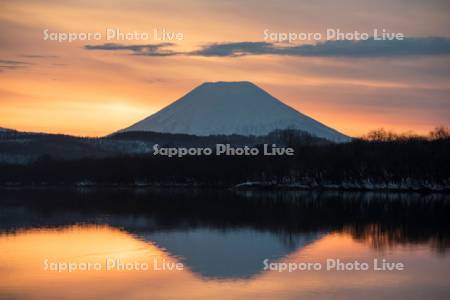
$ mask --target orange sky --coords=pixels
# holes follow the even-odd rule
[[[190,56],[150,57],[133,55],[125,51],[87,51],[84,45],[104,44],[106,40],[70,42],[43,41],[43,30],[48,28],[50,32],[105,32],[106,28],[118,28],[122,31],[152,32],[154,28],[183,33],[184,39],[173,47],[179,51],[191,51],[204,44],[249,41],[263,41],[263,31],[268,28],[274,31],[320,32],[329,27],[363,31],[384,28],[403,33],[407,36],[449,36],[448,4],[444,1],[382,1],[378,3],[348,0],[338,4],[333,1],[282,1],[261,3],[257,1],[157,1],[72,1],[0,1],[0,127],[29,131],[40,131],[88,136],[104,135],[125,127],[157,111],[205,81],[252,81],[276,97],[300,111],[346,134],[357,136],[379,127],[400,131],[427,132],[437,125],[449,125],[450,105],[450,55],[385,58],[296,57],[269,55],[234,57],[212,57]],[[160,41],[123,41],[122,44],[154,44]]]

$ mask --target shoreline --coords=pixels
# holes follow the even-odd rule
[[[318,192],[325,191],[348,192],[397,192],[420,193],[450,193],[450,186],[446,186],[434,184],[411,186],[406,186],[402,184],[385,183],[369,184],[341,183],[343,184],[303,184],[299,183],[283,184],[268,182],[245,182],[233,185],[219,184],[180,183],[105,183],[83,182],[78,182],[73,184],[53,184],[39,183],[33,184],[11,183],[0,183],[0,189],[23,189],[38,188],[36,189],[70,188],[81,189],[85,188],[130,189],[149,189],[156,188],[169,189],[173,188],[188,189],[215,189],[222,190],[245,191],[314,191]]]

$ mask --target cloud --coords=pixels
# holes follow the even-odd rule
[[[0,64],[13,66],[28,65],[32,63],[30,63],[21,61],[9,60],[0,60]]]
[[[427,37],[423,38],[406,38],[403,40],[374,40],[374,39],[355,41],[328,41],[310,45],[281,46],[277,44],[266,42],[242,42],[216,43],[204,45],[197,50],[189,52],[177,52],[166,48],[175,45],[171,43],[164,43],[152,45],[126,45],[116,44],[86,45],[84,49],[91,50],[110,50],[108,51],[126,50],[131,51],[133,55],[154,56],[173,56],[178,55],[212,57],[236,57],[250,55],[274,55],[308,57],[389,57],[432,55],[450,54],[450,39],[442,37]]]
[[[107,44],[95,45],[88,45],[84,46],[85,49],[90,50],[101,50],[116,51],[125,50],[132,51],[133,55],[158,56],[169,56],[176,55],[179,53],[169,50],[163,48],[174,46],[176,44],[170,43],[151,44],[133,45],[125,45],[113,43],[105,43]]]
[[[190,55],[201,56],[218,56],[222,57],[226,56],[233,57],[246,55],[269,54],[275,54],[276,48],[273,44],[266,42],[235,42],[233,43],[218,43],[206,45],[202,46],[200,50],[194,51],[189,53]]]
[[[31,65],[31,63],[26,62],[22,61],[8,60],[0,60],[0,71],[5,70],[14,70],[27,67],[29,65]]]
[[[227,56],[231,57],[247,55],[277,55],[300,56],[335,57],[373,57],[396,56],[425,55],[450,54],[450,39],[437,37],[435,38],[432,37],[428,38],[409,38],[404,40],[380,41],[371,39],[358,41],[328,41],[312,45],[302,45],[281,47],[271,43],[263,42],[249,42],[212,44],[204,46],[199,50],[191,53],[195,55],[206,56]]]
[[[20,57],[27,58],[59,58],[59,56],[53,55],[33,55],[24,54],[20,55]]]

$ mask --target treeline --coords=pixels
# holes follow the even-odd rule
[[[326,143],[306,143],[286,135],[286,145],[295,148],[295,156],[187,156],[182,158],[155,156],[150,154],[107,158],[89,158],[74,160],[56,160],[46,156],[29,165],[18,165],[6,164],[0,165],[0,183],[11,185],[18,184],[29,185],[116,184],[120,185],[149,184],[171,185],[177,184],[217,186],[231,186],[247,181],[270,182],[281,184],[293,184],[298,183],[308,186],[315,187],[347,184],[351,187],[368,187],[372,184],[415,186],[427,185],[429,187],[438,186],[448,188],[450,183],[450,134],[447,128],[437,128],[429,137],[407,136],[397,136],[382,130],[371,133],[362,139],[355,139],[351,142],[342,144]]]
[[[12,131],[0,132],[0,163],[19,164],[27,164],[35,161],[40,158],[49,157],[55,160],[74,160],[88,157],[97,159],[125,155],[149,154],[154,144],[164,145],[166,147],[213,147],[217,144],[230,144],[238,147],[246,145],[251,146],[266,143],[274,143],[280,145],[285,144],[285,138],[288,136],[304,143],[326,143],[326,140],[311,136],[298,130],[278,130],[264,136],[219,135],[205,136],[199,136],[184,134],[176,134],[138,131],[117,133],[104,137],[93,138],[72,136],[59,134],[35,133]]]

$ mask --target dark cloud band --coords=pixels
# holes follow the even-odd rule
[[[11,70],[22,69],[32,64],[27,62],[22,61],[8,60],[0,60],[0,72],[3,70]]]
[[[148,44],[136,45],[125,45],[113,43],[105,43],[107,44],[95,45],[88,45],[84,46],[85,49],[90,50],[106,50],[110,51],[125,50],[132,51],[132,54],[136,55],[155,56],[172,56],[177,54],[170,50],[164,49],[175,45],[172,43]]]
[[[203,45],[197,50],[189,52],[177,52],[167,48],[175,45],[171,43],[140,45],[107,44],[97,45],[85,45],[86,50],[131,51],[132,55],[155,56],[172,56],[179,55],[213,57],[234,57],[250,55],[278,55],[308,57],[308,56],[325,57],[379,57],[433,55],[450,54],[450,39],[442,37],[427,37],[423,38],[406,38],[403,40],[372,40],[374,39],[355,41],[328,41],[312,45],[281,46],[277,44],[266,42],[244,42],[218,43]]]
[[[15,66],[22,66],[32,64],[27,62],[22,61],[8,60],[0,60],[0,64],[4,65]]]

